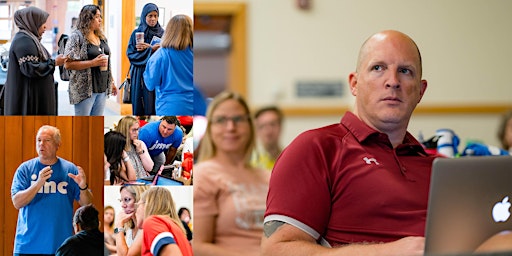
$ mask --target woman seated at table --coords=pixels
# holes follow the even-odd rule
[[[146,145],[143,141],[138,139],[139,129],[139,121],[135,117],[131,116],[126,116],[121,118],[115,128],[115,130],[123,134],[126,138],[126,143],[124,149],[128,155],[130,161],[134,168],[136,173],[137,179],[143,178],[149,176],[149,172],[152,170],[154,163],[150,156]]]
[[[136,180],[136,175],[135,170],[132,165],[127,154],[124,149],[126,141],[126,137],[122,134],[116,131],[108,131],[104,136],[104,153],[108,163],[110,172],[109,174],[110,184],[113,185],[122,185]]]

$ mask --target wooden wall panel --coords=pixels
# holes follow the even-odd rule
[[[57,152],[57,155],[82,167],[86,173],[89,186],[93,193],[93,203],[100,213],[100,220],[103,216],[103,117],[58,117],[54,116],[46,117],[27,116],[23,117],[0,117],[0,169],[5,181],[1,192],[0,209],[0,221],[5,224],[0,227],[0,255],[12,255],[13,244],[18,212],[14,207],[10,198],[10,189],[14,173],[21,163],[37,156],[35,140],[38,129],[43,125],[49,125],[56,126],[61,132],[62,145]],[[75,210],[79,204],[75,203]]]
[[[121,34],[121,53],[123,53],[121,57],[121,69],[120,76],[118,81],[124,81],[125,76],[128,72],[130,65],[128,58],[125,54],[127,50],[129,40],[135,26],[136,15],[135,14],[135,0],[123,0],[122,9],[122,25],[123,23]],[[125,104],[121,101],[123,92],[120,93],[118,93],[117,102],[121,104],[121,109],[120,111],[121,115],[132,115],[132,104]]]
[[[5,130],[4,126],[5,126],[4,118],[0,118],[0,139],[0,153],[0,163],[5,163],[5,140],[2,138],[5,138]],[[8,189],[6,185],[7,176],[5,171],[1,171],[0,174],[1,174],[0,178],[4,181],[2,187],[1,185],[2,192],[0,192],[0,195],[5,195],[8,191]],[[0,254],[5,255],[7,255],[6,252],[3,248],[6,248],[5,243],[6,245],[5,237],[1,237],[0,242]],[[4,220],[5,218],[5,207],[1,207],[0,210],[0,221]],[[3,196],[0,196],[0,206],[4,206],[6,203],[7,197]],[[2,227],[2,230],[0,230],[0,234],[4,234],[5,232]],[[2,225],[3,228],[6,225]]]
[[[24,150],[22,152],[22,157],[23,161],[27,160],[34,157],[35,154],[36,156],[35,142],[35,138],[36,134],[35,134],[37,131],[35,127],[35,120],[32,118],[26,117],[28,118],[24,118],[23,123],[19,125],[21,125],[21,132],[24,136],[20,136],[21,140],[21,145]],[[10,119],[9,117],[8,120]]]
[[[53,125],[57,127],[61,130],[61,139],[62,143],[59,149],[59,156],[67,160],[72,159],[72,151],[73,143],[69,143],[73,141],[74,134],[73,129],[73,119],[75,118],[68,116],[70,117],[60,117],[55,120],[51,125]]]
[[[12,248],[14,241],[14,235],[17,217],[17,211],[14,207],[10,198],[10,189],[13,175],[16,169],[22,161],[22,153],[25,152],[23,143],[22,145],[23,138],[20,133],[24,128],[22,125],[22,117],[10,117],[5,120],[4,124],[5,132],[4,136],[5,142],[2,146],[5,151],[5,161],[4,165],[5,179],[5,187],[3,196],[5,199],[3,207],[5,210],[5,216],[1,223],[5,223],[2,234],[6,236],[2,239],[5,245],[3,255],[12,255]]]
[[[104,190],[104,166],[103,162],[104,142],[104,138],[103,134],[104,130],[104,124],[103,117],[93,117],[89,124],[90,127],[89,132],[89,138],[92,138],[89,142],[91,155],[90,156],[91,161],[88,161],[88,168],[86,171],[90,186],[95,188],[94,195],[94,203],[100,213],[100,222],[103,218],[103,207],[104,203],[103,198]],[[103,225],[101,225],[102,230]]]

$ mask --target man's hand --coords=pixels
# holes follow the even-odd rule
[[[78,170],[78,174],[77,175],[71,174],[73,173],[68,173],[68,176],[74,180],[78,185],[80,189],[86,188],[87,186],[86,176],[84,171],[81,166],[77,166]]]
[[[404,255],[419,255],[417,256],[423,255],[425,243],[425,237],[405,237],[390,243],[382,244],[382,245],[387,247],[385,251],[387,251],[389,255],[393,255],[397,256]]]
[[[46,181],[50,178],[53,171],[51,168],[51,166],[47,166],[40,170],[39,173],[38,178],[36,182],[37,182],[39,187],[43,186]]]

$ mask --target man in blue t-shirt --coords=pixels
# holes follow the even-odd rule
[[[88,188],[84,170],[70,162],[55,155],[61,144],[61,137],[59,129],[45,124],[39,130],[36,136],[36,150],[39,156],[23,163],[19,166],[14,175],[11,188],[11,197],[15,208],[19,210],[14,246],[14,256],[20,256],[29,254],[54,255],[58,248],[65,239],[73,235],[72,220],[74,199],[82,205],[86,205],[92,202],[92,195]]]
[[[179,126],[179,122],[176,116],[164,116],[158,121],[148,123],[141,128],[139,132],[139,139],[143,141],[148,147],[148,152],[153,160],[154,166],[152,171],[155,172],[159,170],[161,165],[167,165],[172,163],[176,155],[177,149],[181,145],[183,137],[183,132]]]

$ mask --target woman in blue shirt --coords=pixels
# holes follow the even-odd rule
[[[193,45],[193,30],[191,18],[185,15],[176,15],[168,22],[161,44],[162,48],[154,53],[150,58],[147,64],[147,68],[144,73],[144,81],[148,90],[156,90],[156,115],[193,115],[193,53],[192,49]]]

